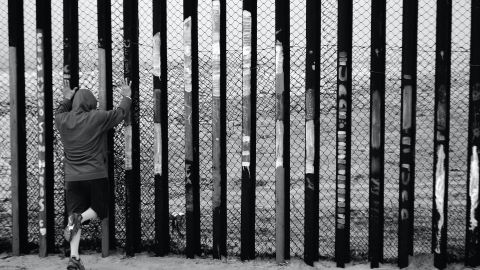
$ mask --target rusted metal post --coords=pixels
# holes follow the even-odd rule
[[[113,106],[112,85],[112,74],[111,31],[111,0],[97,0],[98,28],[98,58],[99,80],[99,109],[104,110],[111,110]],[[108,199],[109,203],[108,210],[108,216],[102,220],[102,229],[101,233],[102,249],[102,256],[105,257],[109,255],[109,250],[112,246],[114,242],[114,215],[115,198],[114,187],[114,155],[113,153],[114,143],[113,139],[114,133],[113,129],[108,132],[106,140],[107,148],[107,162],[108,172],[109,190]]]
[[[23,10],[23,0],[8,0],[8,7],[9,48],[9,75],[10,97],[10,119],[11,171],[11,187],[12,209],[12,252],[14,256],[18,256],[23,253],[27,253],[27,230],[28,226],[27,207],[27,184],[26,139],[25,112],[25,85],[24,62],[24,33]]]
[[[156,255],[163,256],[169,252],[170,239],[169,230],[169,204],[168,181],[168,106],[167,83],[167,51],[166,24],[167,20],[166,5],[166,1],[162,1],[152,0],[153,24],[153,66],[154,126],[155,135],[154,148],[155,197],[155,251]]]
[[[306,5],[306,68],[305,81],[306,85],[305,100],[305,108],[306,112],[305,119],[305,136],[306,140],[305,145],[305,207],[304,240],[304,261],[309,265],[313,266],[313,262],[319,259],[319,146],[320,130],[319,115],[320,93],[320,36],[321,22],[319,14],[321,14],[321,6],[319,1],[315,0],[307,0]]]
[[[37,28],[36,32],[37,54],[37,110],[38,132],[38,144],[39,172],[38,176],[39,190],[39,251],[39,257],[46,257],[48,252],[53,252],[54,246],[54,198],[53,193],[54,189],[53,185],[54,181],[53,138],[53,103],[52,80],[52,58],[51,35],[51,4],[50,0],[36,0],[36,22]]]
[[[465,265],[471,267],[476,267],[480,265],[480,227],[479,229],[480,213],[479,197],[480,179],[479,155],[480,153],[480,0],[472,0],[471,21],[470,68],[469,122],[468,137],[468,161],[469,167],[467,173],[467,204],[466,235]]]
[[[212,0],[213,29],[212,44],[212,56],[213,60],[212,67],[213,75],[212,79],[213,91],[212,100],[213,104],[212,111],[212,158],[213,166],[212,170],[213,178],[213,196],[212,200],[213,206],[213,258],[226,257],[227,220],[226,197],[226,105],[226,0]]]
[[[451,44],[452,4],[450,0],[438,0],[437,5],[436,58],[435,87],[435,103],[434,152],[434,164],[433,181],[434,185],[433,192],[432,243],[432,248],[434,255],[434,266],[440,269],[446,268],[447,250],[447,219],[448,193],[449,135],[450,107]]]
[[[139,62],[138,39],[139,35],[138,24],[138,0],[124,0],[123,4],[124,24],[124,77],[131,83],[132,97],[132,104],[131,111],[129,112],[125,121],[125,170],[126,192],[126,246],[125,250],[127,256],[132,256],[139,250],[140,242],[140,229],[141,225],[140,214],[140,158],[139,125]]]
[[[276,72],[275,86],[276,92],[276,173],[275,177],[276,183],[276,263],[284,263],[285,259],[289,259],[289,235],[290,231],[289,220],[289,196],[290,160],[289,156],[290,152],[290,128],[289,117],[290,72],[290,27],[289,0],[275,0],[275,17],[276,41],[275,45],[276,51],[276,62],[275,64]]]
[[[385,139],[385,66],[386,14],[386,1],[382,0],[372,0],[371,27],[371,62],[370,91],[370,172],[369,195],[369,257],[372,268],[379,268],[379,262],[383,261],[384,209],[384,161]]]
[[[338,267],[344,267],[345,263],[350,261],[350,245],[349,241],[350,231],[350,175],[351,153],[351,121],[352,79],[351,75],[352,59],[351,53],[352,49],[352,2],[348,0],[342,0],[338,2],[338,19],[337,80],[337,149],[336,158],[337,162],[336,167],[336,221],[335,244],[335,260]]]
[[[184,26],[183,30],[184,46],[184,74],[185,122],[185,168],[186,208],[186,257],[192,258],[196,255],[200,255],[200,199],[199,176],[199,118],[198,95],[198,25],[197,0],[184,0],[183,4],[184,12]]]
[[[255,258],[255,194],[256,172],[256,86],[257,74],[256,70],[257,60],[257,0],[243,0],[242,27],[242,92],[242,100],[243,104],[242,109],[243,116],[242,129],[242,182],[241,187],[242,191],[241,198],[241,260],[251,260]]]
[[[417,37],[418,3],[415,1],[403,0],[403,7],[402,48],[401,95],[401,121],[400,156],[399,201],[398,256],[398,266],[401,268],[408,266],[408,255],[413,255],[413,249],[414,187],[415,157],[415,136],[416,124],[415,120],[416,112],[416,83]]]

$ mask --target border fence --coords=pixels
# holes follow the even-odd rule
[[[111,109],[121,100],[116,84],[125,78],[132,80],[133,107],[124,124],[109,132],[107,141],[110,190],[110,216],[82,227],[82,248],[98,250],[106,257],[110,249],[121,248],[129,257],[142,250],[161,255],[180,252],[189,256],[239,256],[243,259],[271,256],[281,263],[293,256],[303,258],[308,265],[321,258],[334,259],[339,267],[352,260],[368,259],[375,268],[382,262],[397,262],[400,268],[408,266],[408,256],[434,252],[434,266],[444,268],[448,262],[461,261],[470,266],[480,266],[479,192],[480,38],[480,0],[465,1],[295,0],[237,1],[215,0],[94,0],[34,1],[0,0],[0,97],[0,252],[12,251],[14,255],[34,252],[44,256],[53,252],[68,252],[61,233],[66,223],[64,200],[63,146],[53,123],[53,108],[62,100],[61,85],[66,78],[73,87],[88,88],[98,97],[100,109]]]

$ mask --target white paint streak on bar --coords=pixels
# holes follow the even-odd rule
[[[132,127],[131,125],[127,125],[124,130],[125,134],[125,170],[131,170],[132,168]]]
[[[154,143],[154,173],[160,175],[161,175],[162,171],[162,145],[161,128],[161,124],[159,123],[154,123],[154,134],[155,138]]]
[[[469,228],[472,232],[478,225],[478,221],[475,217],[475,212],[478,206],[479,202],[479,163],[477,150],[477,146],[472,146],[472,154],[470,168],[470,173],[469,194],[471,203],[470,212],[470,220]]]
[[[191,17],[189,17],[184,20],[184,37],[183,35],[184,41],[184,79],[185,85],[184,85],[186,93],[187,92],[191,92],[192,90],[192,67],[191,36]]]
[[[243,65],[242,72],[243,70],[242,79],[243,79],[242,90],[243,96],[249,96],[251,93],[251,14],[249,11],[243,10],[242,31],[243,42],[242,51]]]
[[[98,62],[99,68],[98,66],[99,76],[99,109],[103,110],[107,110],[106,103],[106,84],[107,86],[106,77],[106,62],[105,49],[103,48],[98,48]]]
[[[284,90],[283,73],[283,60],[284,60],[282,43],[278,39],[276,42],[276,60],[275,64],[276,70],[276,82],[275,89],[276,87],[277,101],[275,102],[282,102],[282,100],[278,98],[279,95],[283,95]],[[276,168],[283,167],[283,147],[284,125],[283,120],[278,120],[277,118],[276,125]]]
[[[250,143],[250,136],[243,136],[242,141],[245,143]]]
[[[314,172],[314,155],[315,151],[314,140],[314,121],[309,119],[306,123],[306,173],[309,174],[313,174]]]
[[[283,74],[283,57],[284,59],[283,51],[283,47],[280,41],[277,40],[276,45],[276,74],[278,75]],[[283,91],[283,88],[282,89]]]
[[[276,128],[276,168],[283,167],[283,139],[284,129],[284,125],[283,121],[277,119]]]
[[[403,120],[402,127],[403,129],[407,129],[411,128],[412,122],[411,124],[412,108],[410,105],[412,102],[413,95],[412,86],[410,85],[406,85],[404,86],[403,97],[403,109],[404,107],[403,114]]]
[[[153,37],[153,53],[152,57],[153,61],[153,69],[152,71],[154,76],[160,77],[161,75],[161,58],[160,49],[161,45],[160,32],[157,32]]]
[[[443,227],[444,221],[444,205],[445,183],[445,173],[444,162],[445,158],[444,147],[443,145],[439,145],[437,152],[436,176],[435,191],[435,200],[436,208],[439,214],[439,218],[437,228],[438,228],[437,235],[437,241],[435,249],[435,253],[440,253],[441,233]]]
[[[213,78],[212,82],[213,92],[213,97],[220,97],[220,0],[215,0],[212,3],[213,23],[213,27],[212,50],[212,58]]]
[[[375,90],[372,96],[372,102],[373,106],[372,111],[372,128],[371,137],[372,147],[375,149],[379,149],[381,146],[381,134],[380,127],[381,129],[380,108],[380,101],[381,103],[379,92],[378,90]]]

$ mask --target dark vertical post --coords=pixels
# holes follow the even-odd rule
[[[72,89],[79,86],[79,55],[78,32],[78,0],[72,0],[70,1],[63,1],[63,17],[64,41],[63,39],[64,54],[63,80],[68,80]],[[67,226],[68,214],[65,207],[64,216],[64,222],[63,226]],[[63,242],[65,256],[69,254],[66,253],[69,248],[67,240]],[[66,204],[66,196],[65,199],[65,206]]]
[[[352,59],[351,53],[352,49],[352,2],[348,0],[342,0],[338,2],[338,21],[337,78],[337,123],[336,188],[336,222],[335,245],[335,260],[337,263],[337,267],[344,267],[345,263],[350,260],[350,245],[349,241],[350,229],[350,174],[351,152],[351,121],[352,79],[351,75]]]
[[[140,242],[140,171],[140,153],[139,130],[139,62],[138,39],[139,35],[138,24],[138,4],[137,0],[124,0],[123,4],[124,24],[124,77],[131,81],[132,97],[132,105],[131,110],[127,116],[125,131],[125,170],[126,192],[126,256],[132,256],[138,251]]]
[[[153,66],[154,110],[154,129],[155,133],[154,150],[155,195],[155,253],[160,256],[166,255],[169,251],[170,238],[169,231],[169,204],[168,181],[168,106],[167,83],[167,51],[166,24],[167,20],[166,1],[162,1],[152,0],[153,24]]]
[[[53,148],[53,109],[52,74],[51,22],[51,4],[50,0],[36,0],[36,22],[37,28],[36,32],[37,50],[37,95],[38,117],[38,134],[39,173],[38,177],[39,185],[39,203],[40,207],[39,212],[39,255],[44,258],[48,252],[52,252],[54,247],[54,214],[53,185],[54,171]]]
[[[289,219],[289,196],[290,160],[289,156],[290,152],[290,112],[289,105],[290,83],[290,44],[290,27],[289,0],[275,0],[275,20],[276,40],[275,44],[276,52],[276,77],[275,81],[276,97],[276,176],[275,174],[276,183],[276,263],[284,263],[285,259],[289,259],[289,236],[290,232]]]
[[[111,21],[111,0],[97,0],[98,28],[98,58],[99,80],[99,108],[103,110],[111,110],[113,106],[112,85],[112,68]],[[109,201],[108,212],[108,216],[102,220],[102,256],[105,257],[109,255],[109,249],[113,246],[114,240],[114,208],[115,204],[114,183],[114,156],[113,151],[114,143],[113,139],[114,133],[113,129],[108,132],[106,140],[107,148],[107,164],[108,170],[109,192],[108,197]]]
[[[480,265],[480,230],[479,226],[480,216],[479,198],[480,176],[479,160],[480,148],[480,0],[473,0],[471,8],[471,36],[470,59],[470,86],[469,105],[468,152],[468,160],[469,168],[467,174],[467,206],[466,235],[465,266],[475,267]]]
[[[386,10],[386,1],[382,0],[372,0],[371,27],[371,65],[370,88],[370,167],[369,200],[369,257],[372,268],[378,268],[383,259],[384,212],[384,161],[385,139],[385,74]]]
[[[23,1],[19,0],[8,0],[8,7],[9,47],[9,74],[10,96],[10,133],[11,155],[11,173],[12,219],[12,251],[14,256],[18,256],[22,253],[26,253],[27,237],[27,203],[26,160],[25,100],[25,85],[24,62],[24,33],[23,10]]]
[[[255,196],[256,174],[256,86],[257,74],[256,70],[257,60],[257,0],[243,0],[242,25],[242,115],[242,182],[241,187],[242,191],[241,196],[241,260],[251,260],[255,258]]]
[[[402,46],[401,96],[401,128],[400,151],[399,216],[398,243],[398,266],[401,268],[408,266],[408,255],[413,255],[413,241],[414,195],[415,135],[416,123],[415,125],[416,107],[416,78],[417,42],[417,33],[418,5],[417,1],[413,1],[403,0],[403,7]]]
[[[449,126],[450,116],[449,110],[450,102],[450,85],[451,43],[452,4],[450,0],[439,0],[437,2],[436,57],[435,88],[435,103],[434,152],[433,193],[432,242],[432,249],[434,253],[434,263],[435,267],[442,269],[446,267],[447,247],[447,217],[448,195]]]
[[[68,1],[63,1],[64,29],[64,57],[63,80],[69,80],[71,88],[78,87],[79,80],[79,76],[78,72],[79,66],[78,31],[78,0],[72,0]]]
[[[213,258],[220,258],[226,255],[227,222],[226,203],[226,0],[212,0],[212,20],[213,24],[212,49],[212,55],[213,61],[212,66],[213,76],[212,80],[213,90],[212,100],[213,104],[212,111],[212,156],[213,166],[212,170],[213,178],[213,196],[212,200],[213,206]]]
[[[319,115],[320,93],[320,36],[321,22],[319,14],[321,14],[321,6],[319,1],[315,0],[307,0],[306,5],[306,70],[305,81],[306,85],[305,102],[306,115],[305,120],[305,134],[306,138],[305,147],[306,151],[305,170],[305,193],[304,254],[304,259],[307,264],[313,266],[313,262],[319,259],[319,156],[319,144],[320,130]]]
[[[196,255],[200,255],[200,208],[199,171],[199,154],[198,150],[199,142],[199,122],[198,99],[198,25],[197,0],[184,0],[184,31],[183,35],[184,39],[184,78],[185,84],[184,88],[185,108],[185,169],[186,177],[185,181],[186,195],[186,254],[188,258],[192,258]]]

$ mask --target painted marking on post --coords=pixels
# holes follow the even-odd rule
[[[191,91],[192,93],[192,65],[191,44],[192,40],[191,39],[191,25],[192,27],[191,17],[189,17],[184,20],[184,30],[183,34],[184,44],[184,73],[185,91],[190,93]]]
[[[161,75],[161,58],[160,49],[161,45],[160,32],[157,32],[153,37],[153,57],[152,55],[153,63],[153,69],[152,71],[154,76],[160,77]]]
[[[242,73],[243,71],[242,77],[243,81],[242,86],[242,93],[244,97],[251,95],[251,34],[252,36],[251,29],[251,14],[248,10],[243,10],[242,17],[243,15],[242,24],[242,35],[243,39],[242,54],[243,64]]]
[[[339,53],[338,81],[339,79],[338,92],[338,116],[337,149],[337,229],[344,229],[346,221],[345,219],[346,205],[346,182],[347,178],[346,174],[347,154],[347,134],[346,130],[347,120],[347,111],[348,107],[347,96],[347,89],[345,83],[347,80],[348,73],[347,66],[348,57],[347,52],[343,51]]]
[[[212,62],[213,76],[212,80],[213,96],[216,97],[220,97],[220,1],[216,0],[212,1],[213,25],[212,49]]]
[[[133,166],[132,165],[132,127],[131,125],[127,125],[124,130],[125,132],[125,159],[124,157],[125,163],[125,170],[132,170]]]
[[[445,181],[445,171],[444,164],[445,156],[444,149],[443,145],[439,145],[437,152],[437,158],[438,158],[436,166],[436,173],[435,196],[435,202],[437,210],[439,214],[439,218],[437,228],[438,228],[437,235],[437,239],[435,247],[435,252],[440,253],[441,238],[442,234],[442,229],[444,222],[444,210],[443,212],[444,207]]]
[[[282,120],[277,120],[276,129],[276,134],[277,138],[276,143],[276,168],[283,167],[283,161],[284,163],[283,154],[283,140],[284,128],[284,124]]]
[[[39,195],[38,201],[39,207],[39,228],[41,236],[44,237],[47,232],[46,228],[45,187],[45,179],[46,175],[45,168],[46,167],[45,154],[46,147],[45,140],[46,134],[44,126],[45,126],[45,108],[44,77],[45,77],[43,65],[44,65],[43,44],[43,34],[41,30],[37,30],[36,37],[37,44],[36,48],[37,52],[37,90],[37,105],[38,113],[37,111],[38,143],[38,167],[39,171],[38,173]]]
[[[478,225],[478,221],[475,217],[475,213],[479,203],[479,161],[478,157],[477,146],[472,146],[472,153],[470,169],[470,173],[469,194],[471,203],[470,210],[470,219],[469,230],[474,231]]]
[[[306,167],[306,173],[309,174],[313,174],[314,172],[314,157],[315,151],[314,138],[315,134],[314,125],[314,120],[308,120],[306,123],[306,161],[305,159]]]
[[[154,133],[155,137],[154,144],[154,174],[162,175],[162,145],[161,128],[161,124],[159,123],[154,123]]]

